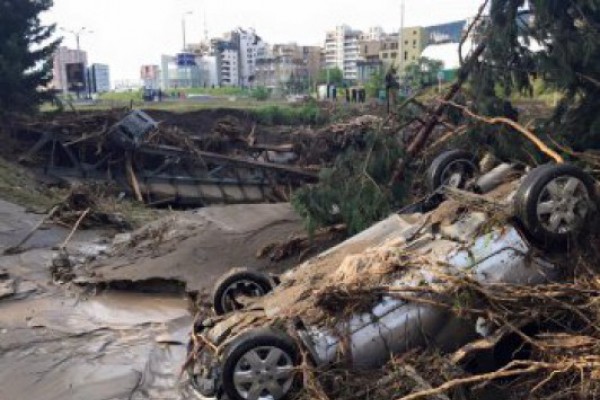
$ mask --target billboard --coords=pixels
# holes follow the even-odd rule
[[[196,55],[192,53],[180,53],[176,55],[176,62],[177,66],[182,67],[196,66]]]
[[[75,92],[80,92],[85,91],[86,86],[85,71],[85,67],[84,63],[67,63],[66,67],[67,87],[68,91]]]

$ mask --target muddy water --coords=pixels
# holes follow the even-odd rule
[[[38,232],[30,243],[30,251],[14,256],[0,256],[0,272],[9,277],[14,293],[0,301],[0,400],[73,399],[97,400],[106,399],[185,399],[189,397],[179,379],[180,368],[185,358],[185,347],[191,323],[187,299],[182,295],[106,292],[98,294],[91,290],[83,291],[53,284],[48,267],[53,254],[51,247],[63,241],[66,231],[53,228]],[[0,251],[16,242],[40,217],[27,214],[18,207],[0,201]],[[87,233],[76,238],[72,245],[82,246],[95,235]]]

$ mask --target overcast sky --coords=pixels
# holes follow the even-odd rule
[[[182,14],[192,10],[192,15],[186,16],[188,42],[199,42],[204,37],[204,21],[206,16],[209,37],[221,36],[225,32],[239,26],[255,28],[260,36],[269,43],[282,43],[295,42],[306,45],[323,45],[326,31],[342,24],[364,30],[372,26],[381,26],[388,32],[396,31],[400,28],[401,0],[228,0],[54,0],[54,8],[42,16],[44,23],[55,23],[64,29],[75,30],[85,26],[94,33],[81,35],[81,49],[88,51],[89,62],[107,63],[111,68],[112,80],[139,79],[139,69],[142,64],[160,64],[160,55],[177,53],[182,47]],[[406,0],[405,26],[422,26],[448,22],[473,16],[482,0]],[[58,31],[65,36],[64,45],[75,49],[75,40],[73,35]]]

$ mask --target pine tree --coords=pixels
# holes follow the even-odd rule
[[[515,91],[532,94],[532,79],[542,79],[545,85],[557,91],[563,96],[552,117],[544,127],[545,132],[559,135],[572,146],[578,149],[587,148],[600,148],[600,59],[600,0],[491,0],[490,19],[484,28],[482,37],[488,44],[481,63],[472,74],[472,84],[479,110],[489,115],[501,113],[505,106],[496,96],[498,86],[502,89],[505,98]]]
[[[0,5],[0,116],[16,112],[25,112],[34,110],[39,104],[49,98],[49,93],[43,90],[52,78],[52,55],[59,44],[59,40],[50,41],[56,25],[43,26],[39,17],[40,13],[49,9],[53,4],[53,0],[1,0]]]

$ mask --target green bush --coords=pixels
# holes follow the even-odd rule
[[[312,102],[301,106],[277,106],[277,105],[259,108],[253,112],[256,121],[265,125],[295,125],[304,124],[317,125],[325,123],[327,119],[316,104]]]
[[[258,101],[266,101],[270,96],[270,91],[265,87],[256,87],[250,94],[250,97],[253,98]]]

